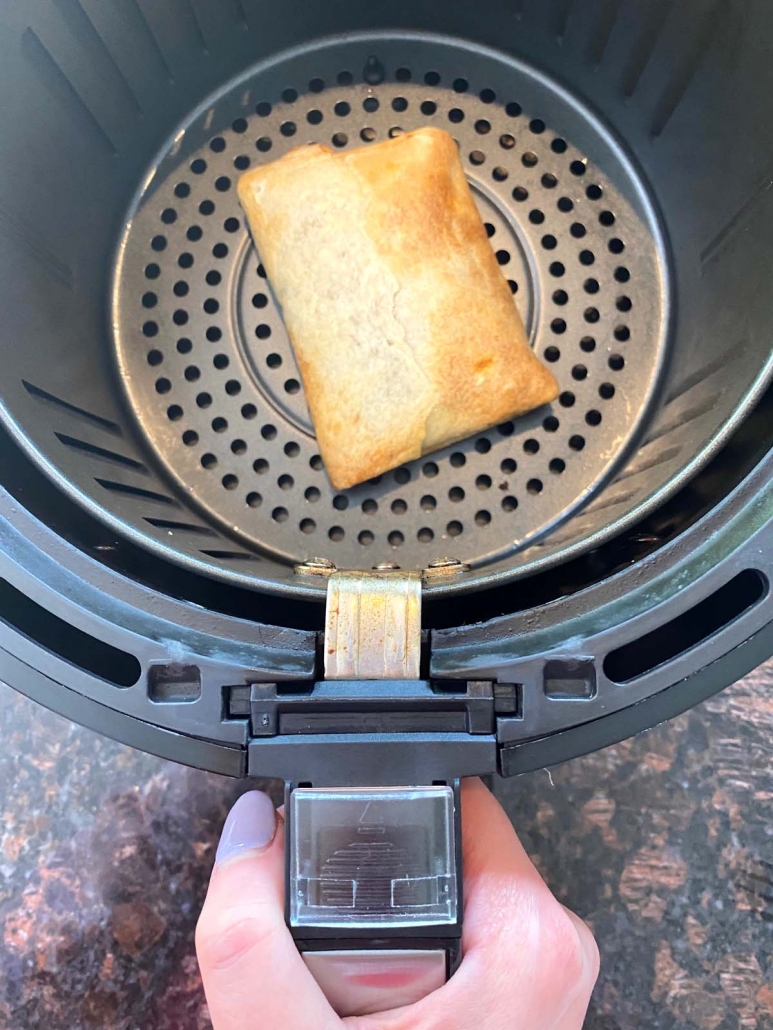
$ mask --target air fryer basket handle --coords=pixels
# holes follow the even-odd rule
[[[462,907],[460,794],[458,780],[451,785],[439,783],[389,787],[364,784],[341,787],[286,784],[286,919],[306,963],[339,1015],[365,1014],[414,1002],[444,983],[459,963]],[[421,670],[421,574],[384,566],[371,572],[339,572],[319,560],[299,569],[300,574],[329,575],[324,646],[324,668],[327,679],[377,683],[388,689],[396,681],[417,681]]]
[[[460,794],[458,781],[452,785],[400,788],[330,788],[286,787],[286,920],[305,961],[339,1015],[362,1015],[415,1002],[443,984],[456,968],[461,957],[462,904]]]

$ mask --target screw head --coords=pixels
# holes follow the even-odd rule
[[[374,571],[395,571],[400,570],[400,566],[398,564],[390,562],[382,562],[372,567]]]
[[[433,561],[425,568],[423,574],[425,579],[429,580],[445,576],[450,576],[469,571],[470,565],[458,559],[450,558],[441,558]]]
[[[305,561],[294,566],[294,572],[298,575],[305,575],[328,576],[337,571],[337,566],[331,561],[325,558],[313,557]]]

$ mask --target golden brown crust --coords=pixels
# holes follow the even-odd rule
[[[530,350],[521,322],[475,206],[454,141],[442,130],[421,129],[374,146],[337,154],[318,144],[296,149],[274,163],[246,173],[237,185],[261,258],[283,310],[327,471],[335,487],[341,490],[556,398],[557,382]]]

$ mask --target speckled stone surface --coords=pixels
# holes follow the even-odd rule
[[[602,972],[586,1024],[590,1030],[657,1028],[729,1030],[773,1027],[773,661],[701,707],[642,736],[558,768],[503,783],[497,790],[535,861],[558,896],[592,923],[602,951]],[[194,957],[193,932],[222,822],[230,804],[246,786],[139,754],[67,722],[0,686],[0,794],[3,820],[0,836],[0,1027],[57,1030],[203,1030],[210,1025]]]

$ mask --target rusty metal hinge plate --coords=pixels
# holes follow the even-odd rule
[[[324,678],[339,680],[399,679],[416,680],[420,678],[422,577],[421,572],[389,571],[358,571],[335,572],[329,577],[328,585],[324,645]]]

